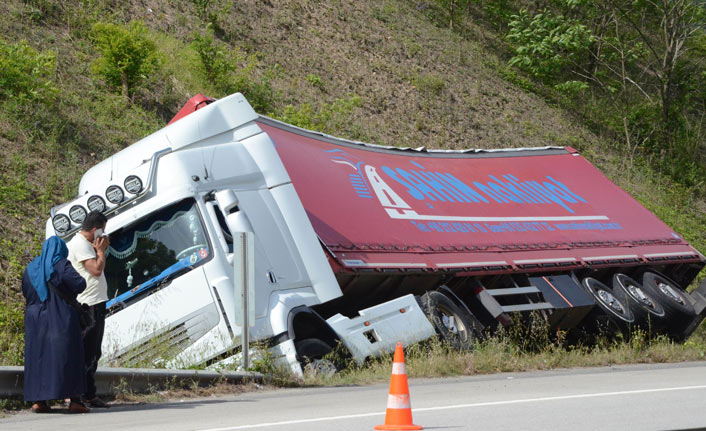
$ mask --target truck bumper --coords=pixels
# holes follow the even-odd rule
[[[435,331],[417,301],[414,295],[410,294],[369,308],[360,311],[359,316],[351,319],[340,314],[336,314],[326,321],[333,328],[356,362],[360,364],[369,356],[377,356],[383,353],[394,351],[397,342],[402,342],[405,346],[435,336]]]

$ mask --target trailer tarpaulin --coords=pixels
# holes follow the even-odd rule
[[[666,260],[698,261],[704,259],[687,242],[571,148],[553,147],[530,149],[458,152],[406,150],[355,143],[300,129],[262,117],[257,123],[272,139],[321,241],[344,268],[455,268],[530,267]]]

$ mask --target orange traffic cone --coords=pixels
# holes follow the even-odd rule
[[[388,397],[385,424],[375,426],[375,430],[420,430],[424,427],[413,424],[408,385],[402,344],[398,342],[396,348],[394,356],[390,387]]]

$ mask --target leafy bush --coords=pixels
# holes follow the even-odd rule
[[[57,90],[52,80],[55,73],[55,55],[52,51],[40,52],[31,47],[25,40],[15,43],[10,43],[0,38],[0,99],[18,98],[22,100],[29,100],[47,101],[54,98],[57,94]]]
[[[274,98],[274,92],[269,84],[267,76],[259,80],[254,74],[259,65],[259,61],[254,53],[249,55],[237,47],[228,46],[214,39],[212,31],[202,35],[195,35],[192,46],[198,54],[201,61],[200,68],[202,74],[213,87],[216,92],[214,96],[219,97],[237,92],[243,93],[256,111],[265,112],[270,111]]]
[[[122,26],[110,23],[98,22],[92,26],[92,38],[102,56],[91,64],[91,71],[100,76],[110,85],[121,90],[122,97],[128,103],[136,87],[151,73],[158,67],[158,60],[156,54],[156,49],[152,41],[147,38],[147,28],[140,21],[136,21],[127,26]]]
[[[588,84],[582,81],[577,81],[573,80],[571,81],[566,81],[555,85],[554,88],[560,92],[569,96],[574,96],[582,92],[587,90],[589,88]]]
[[[272,114],[275,118],[302,128],[320,131],[326,133],[334,133],[339,132],[343,127],[343,125],[350,122],[349,117],[353,110],[361,105],[362,100],[358,95],[353,95],[346,98],[339,98],[330,104],[322,104],[317,111],[308,103],[304,103],[298,108],[288,104],[280,115]]]

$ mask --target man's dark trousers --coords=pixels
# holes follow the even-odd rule
[[[96,397],[95,375],[99,360],[102,354],[101,346],[104,333],[106,310],[106,302],[103,302],[89,307],[95,319],[95,323],[92,327],[88,329],[83,339],[84,345],[84,349],[86,373],[86,391],[84,395],[85,400],[90,400]]]

